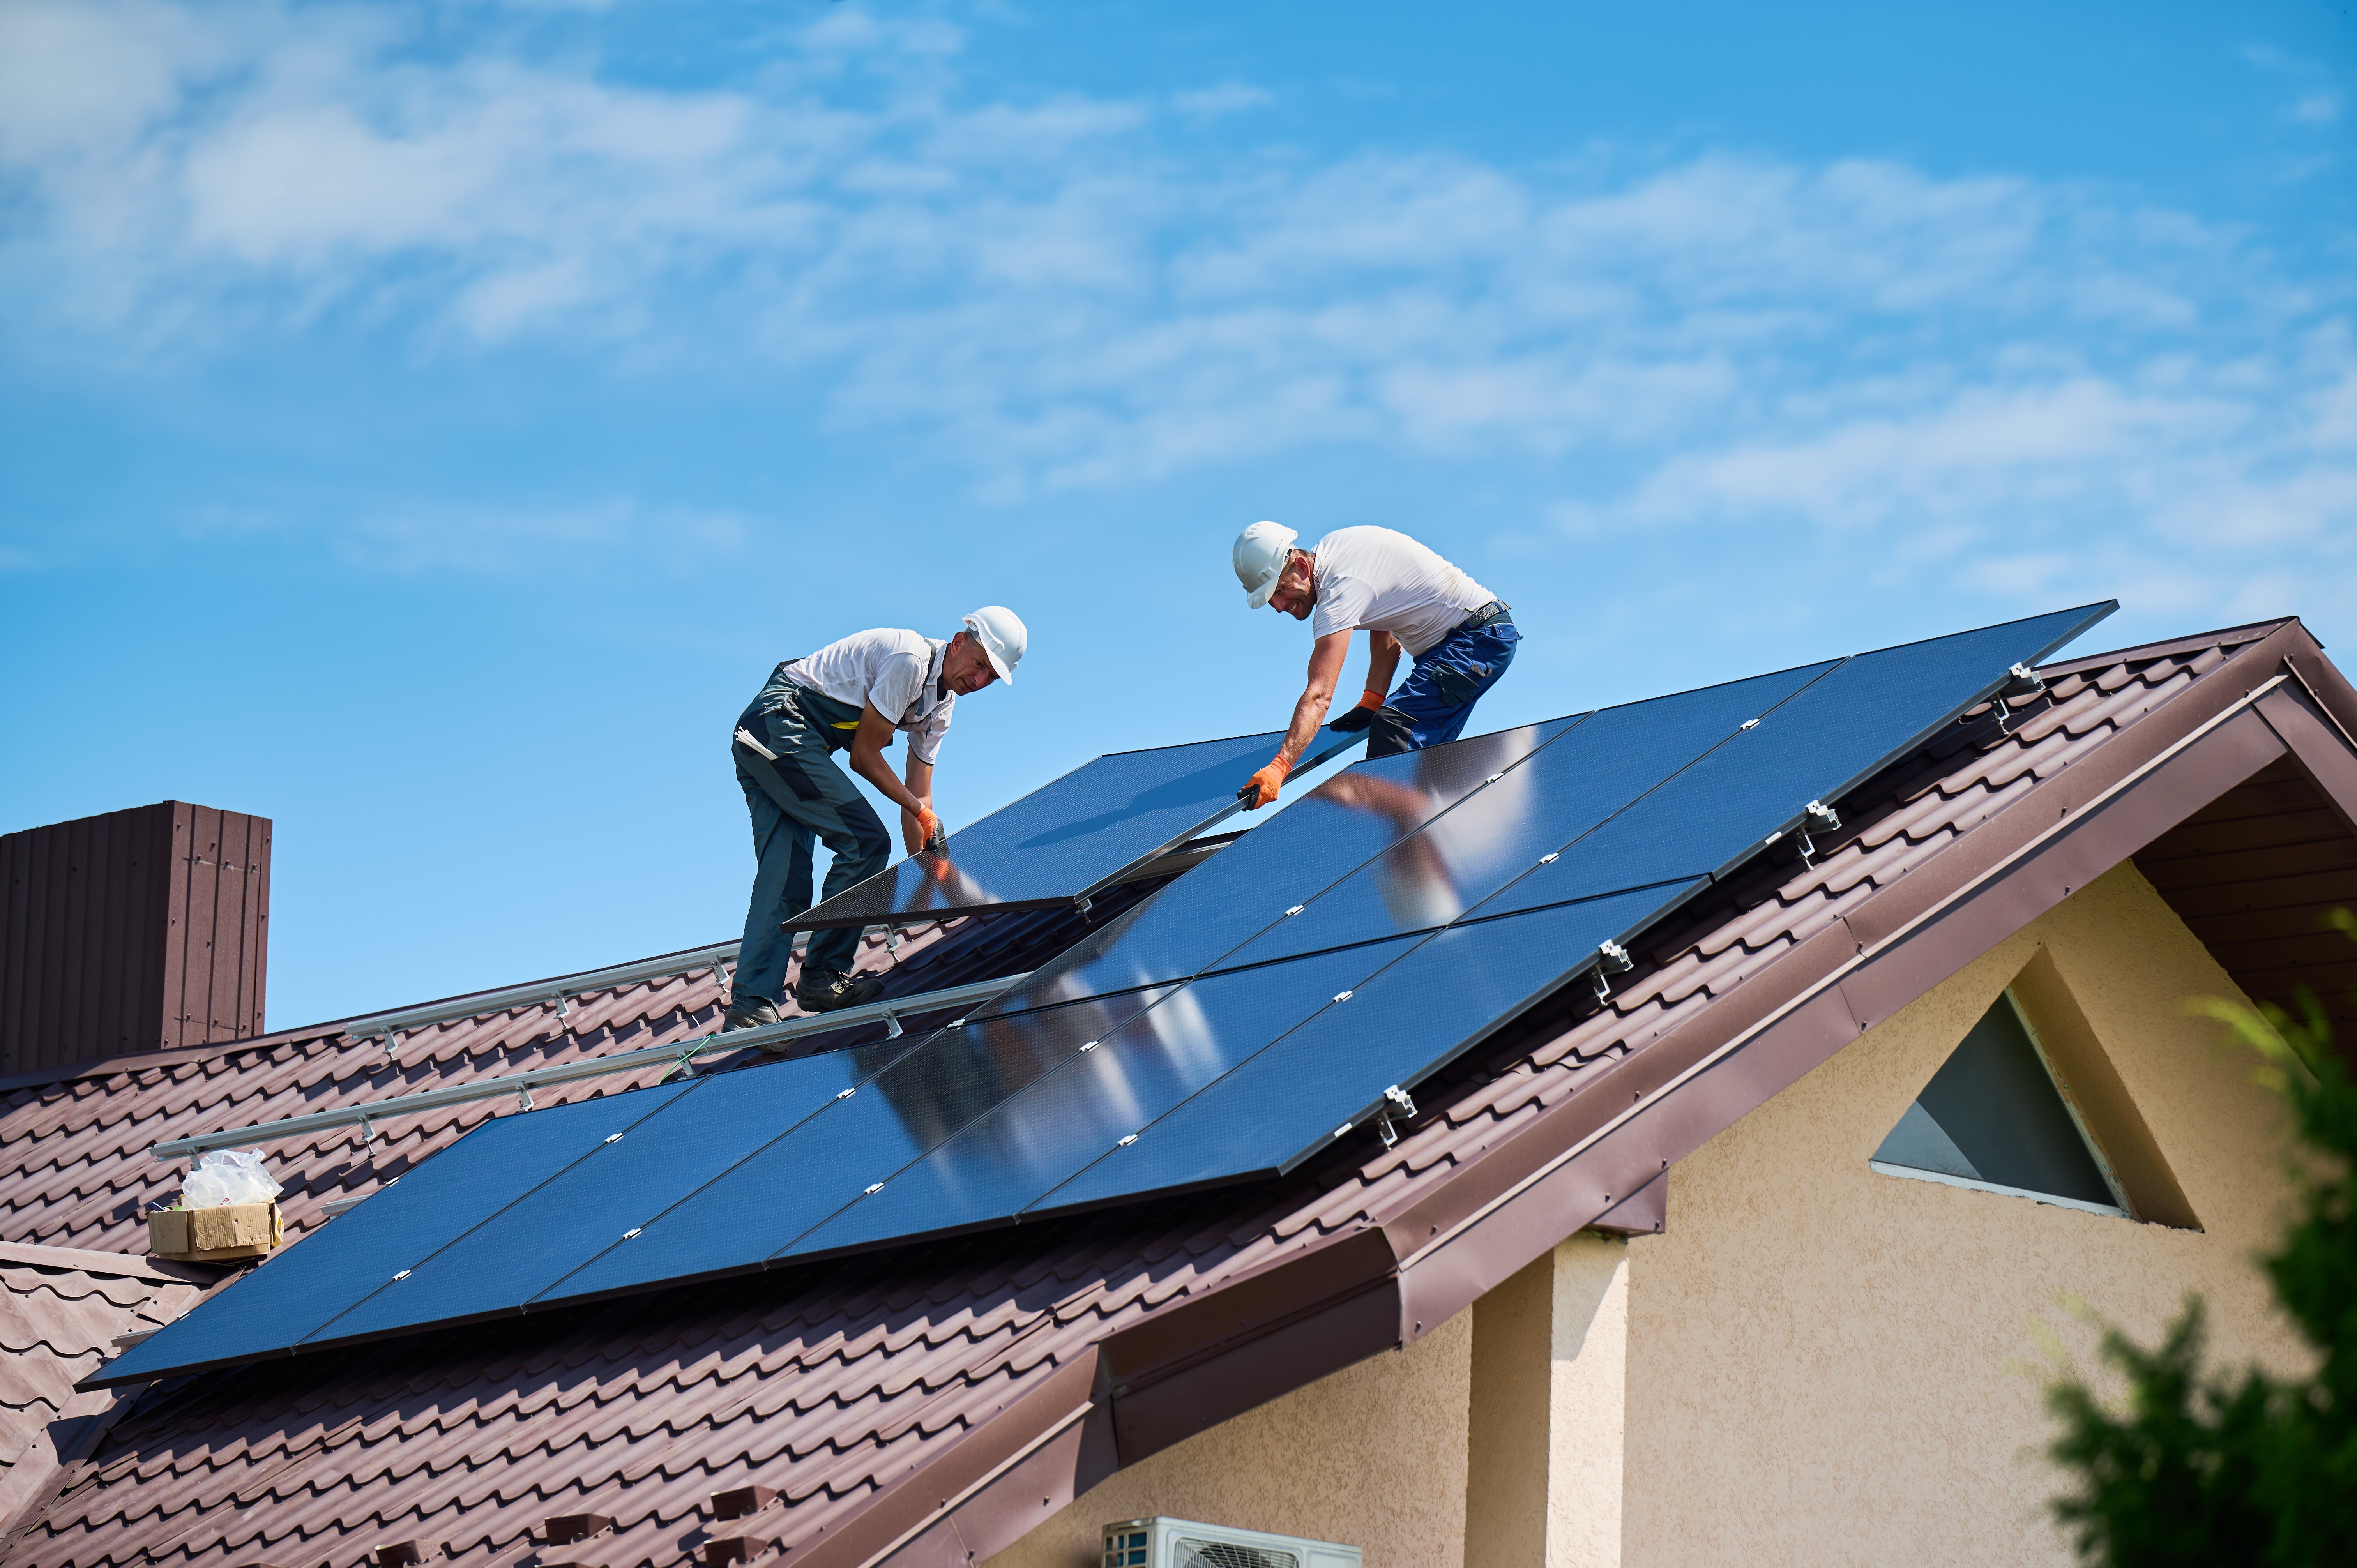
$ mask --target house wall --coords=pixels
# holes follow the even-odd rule
[[[2232,983],[2133,865],[2123,865],[2083,890],[1672,1167],[1667,1233],[1631,1242],[1622,1562],[1649,1568],[1712,1564],[2065,1564],[2072,1558],[2043,1507],[2060,1480],[2039,1454],[2053,1430],[2040,1405],[2041,1322],[2090,1366],[2093,1333],[2062,1305],[2072,1295],[2147,1341],[2176,1314],[2188,1290],[2206,1296],[2217,1355],[2298,1367],[2305,1358],[2249,1260],[2276,1236],[2284,1212],[2277,1102],[2252,1083],[2253,1058],[2221,1047],[2219,1026],[2179,1012],[2189,994],[2236,994]],[[2203,1230],[2177,1230],[1869,1172],[1867,1159],[1969,1028],[2041,948],[2116,1071]]]
[[[995,1568],[1092,1568],[1100,1561],[1100,1527],[1125,1519],[1164,1515],[1362,1545],[1366,1568],[1462,1568],[1465,1516],[1469,1391],[1474,1315],[1470,1309],[1403,1350],[1365,1360],[1203,1433],[1115,1474],[991,1560]]]

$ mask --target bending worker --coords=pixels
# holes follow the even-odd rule
[[[834,857],[823,891],[829,899],[885,868],[890,843],[876,812],[829,755],[848,749],[851,768],[900,809],[903,841],[910,855],[939,844],[945,834],[931,804],[933,766],[957,698],[1011,677],[1025,650],[1028,633],[1014,612],[993,605],[964,617],[964,628],[946,642],[899,628],[864,630],[779,666],[738,722],[731,749],[750,816],[758,863],[725,1029],[744,1028],[778,1021],[777,997],[791,956],[791,939],[781,927],[812,907],[813,839],[824,843]],[[883,985],[879,976],[852,977],[860,929],[846,928],[811,932],[793,997],[805,1012],[833,1011],[874,1000]],[[896,779],[882,755],[899,730],[910,735],[904,776]]]
[[[1520,641],[1509,607],[1431,549],[1395,531],[1366,525],[1328,533],[1311,551],[1295,548],[1296,532],[1262,521],[1245,529],[1233,544],[1232,562],[1252,609],[1266,606],[1298,619],[1312,619],[1315,637],[1305,686],[1277,754],[1237,792],[1251,811],[1274,802],[1285,779],[1325,719],[1355,630],[1365,628],[1370,644],[1366,688],[1356,705],[1333,723],[1337,729],[1371,728],[1369,757],[1422,749],[1458,738],[1477,702],[1505,671]],[[1413,671],[1395,693],[1389,688],[1403,647],[1415,660]]]

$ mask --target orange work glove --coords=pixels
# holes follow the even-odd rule
[[[1257,810],[1274,802],[1277,798],[1282,785],[1291,769],[1292,765],[1279,758],[1273,760],[1253,775],[1247,783],[1239,789],[1238,798],[1243,801],[1245,810]]]
[[[1329,727],[1337,731],[1355,732],[1369,728],[1377,711],[1383,707],[1387,693],[1371,689],[1365,691],[1355,706],[1329,721]]]
[[[945,835],[940,818],[929,809],[920,808],[916,814],[920,849],[939,852],[944,846]]]

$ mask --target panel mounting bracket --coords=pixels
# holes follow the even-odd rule
[[[1411,1120],[1416,1115],[1416,1107],[1409,1094],[1394,1083],[1385,1089],[1378,1114],[1378,1131],[1384,1148],[1388,1150],[1397,1145],[1399,1135],[1394,1124],[1394,1119],[1402,1121]]]
[[[1839,831],[1841,823],[1836,812],[1818,800],[1813,800],[1803,808],[1801,823],[1796,830],[1799,852],[1805,865],[1813,870],[1813,856],[1817,853],[1812,836],[1812,829],[1832,832]]]
[[[2043,693],[2050,694],[2044,680],[2027,665],[2018,662],[2009,667],[2007,680],[1989,700],[2000,735],[2008,735],[2011,712],[2007,699],[2019,696],[2033,696]]]
[[[1609,1004],[1610,997],[1609,974],[1626,972],[1633,968],[1633,962],[1626,950],[1619,943],[1609,940],[1598,945],[1597,963],[1593,974],[1596,997],[1599,1004]]]

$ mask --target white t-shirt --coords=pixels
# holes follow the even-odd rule
[[[1313,550],[1315,603],[1311,625],[1317,636],[1364,628],[1392,633],[1413,656],[1421,656],[1465,620],[1469,612],[1491,601],[1494,596],[1426,545],[1394,531],[1372,525],[1342,529],[1325,536]]]
[[[956,693],[942,690],[940,682],[947,642],[928,639],[910,629],[877,628],[853,634],[787,665],[789,681],[852,707],[869,705],[910,736],[910,751],[917,759],[931,766],[950,724]]]

